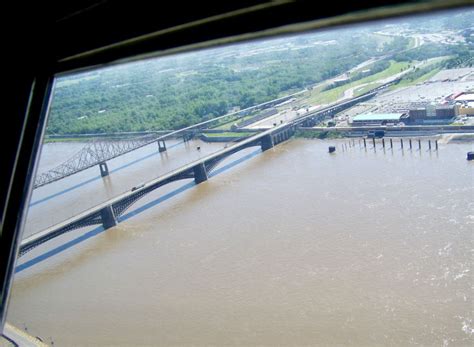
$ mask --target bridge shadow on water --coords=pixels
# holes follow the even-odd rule
[[[102,175],[98,175],[85,181],[63,190],[32,202],[29,205],[30,208],[34,206],[52,199],[56,197],[79,188],[88,184],[95,181],[103,179]],[[135,164],[155,156],[161,152],[157,151],[147,155],[120,166],[110,171],[112,173],[120,171]],[[178,146],[185,142],[182,141],[175,144],[168,146],[168,149]]]
[[[37,264],[74,246],[100,234],[106,230],[102,225],[101,225],[65,243],[31,259],[17,266],[14,273],[19,273]],[[118,222],[123,222],[170,199],[179,194],[191,189],[197,185],[193,180],[172,191],[125,214],[118,218]],[[258,149],[244,156],[218,168],[209,174],[209,178],[216,176],[231,169],[237,165],[250,159],[262,153],[261,149]],[[53,197],[77,188],[101,177],[100,176],[84,182],[79,185],[70,188],[64,191],[43,199],[45,201]],[[155,152],[118,168],[113,171],[117,171],[156,154]],[[42,202],[42,200],[38,200],[36,203]]]

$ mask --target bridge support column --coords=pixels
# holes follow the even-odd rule
[[[158,144],[159,150],[160,153],[165,151],[167,150],[166,145],[164,140],[158,140]]]
[[[198,184],[207,180],[208,178],[207,171],[203,162],[193,167],[195,183]]]
[[[267,136],[262,137],[261,142],[261,147],[262,151],[265,151],[269,149],[274,147],[274,143],[273,138],[271,134],[265,135]]]
[[[100,213],[101,211],[102,222],[104,229],[107,229],[113,227],[117,225],[117,220],[114,213],[113,209],[111,205],[109,205],[101,210]]]
[[[108,167],[106,163],[107,162],[101,162],[103,163],[99,163],[100,172],[102,177],[105,177],[109,175],[109,172]]]
[[[193,133],[189,132],[185,132],[183,135],[183,138],[184,142],[190,142],[193,138],[194,137]]]

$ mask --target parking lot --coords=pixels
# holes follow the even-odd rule
[[[369,113],[391,113],[406,112],[411,109],[446,103],[446,98],[451,95],[456,93],[474,90],[474,68],[457,69],[443,70],[428,80],[423,83],[394,90],[382,93],[368,101],[357,105],[336,115],[336,126],[347,126],[353,117],[360,114]],[[474,124],[474,117],[463,117],[456,120],[464,122],[467,124]]]

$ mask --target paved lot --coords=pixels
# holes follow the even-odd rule
[[[405,112],[413,108],[426,106],[427,103],[440,104],[445,102],[445,98],[449,95],[474,89],[474,68],[462,68],[441,71],[429,80],[421,84],[398,89],[381,94],[374,98],[342,112],[336,116],[337,126],[347,126],[348,122],[353,117],[359,114],[368,113],[378,113]]]

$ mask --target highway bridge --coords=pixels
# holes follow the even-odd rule
[[[148,182],[135,189],[124,193],[99,205],[89,209],[71,218],[32,235],[26,238],[21,242],[20,251],[20,257],[37,246],[58,236],[76,229],[92,225],[102,224],[105,229],[115,226],[119,217],[135,202],[147,194],[169,183],[184,179],[194,179],[195,183],[198,184],[207,180],[209,175],[222,160],[239,151],[252,146],[260,146],[263,152],[269,149],[275,145],[288,139],[293,135],[295,129],[294,125],[285,124],[257,134],[220,151],[188,164],[180,168]]]
[[[123,215],[130,206],[147,194],[169,183],[184,179],[194,179],[196,184],[206,181],[211,173],[221,161],[235,153],[250,147],[259,146],[263,152],[276,145],[289,139],[301,125],[305,127],[315,125],[325,118],[352,106],[357,103],[364,101],[376,95],[377,90],[352,99],[309,113],[285,124],[281,124],[235,143],[231,146],[181,167],[120,195],[76,215],[66,220],[23,239],[20,248],[20,257],[45,242],[68,232],[84,227],[95,225],[102,225],[105,229],[115,226],[119,217]],[[109,174],[105,162],[99,162],[103,176]],[[148,141],[163,141],[159,146],[166,149],[163,139],[157,138]],[[176,132],[181,134],[188,130],[196,131],[194,126]],[[91,154],[91,158],[100,158],[98,154]],[[97,160],[92,164],[88,166],[97,165]],[[136,146],[143,146],[139,141]],[[147,143],[148,139],[142,142]]]
[[[188,141],[200,133],[205,129],[240,119],[245,116],[248,112],[265,109],[305,92],[301,91],[296,93],[253,106],[184,128],[161,135],[158,133],[147,134],[141,137],[124,139],[119,141],[103,139],[94,141],[90,143],[73,156],[63,163],[54,168],[36,176],[34,186],[35,189],[40,187],[62,179],[95,166],[99,166],[102,177],[109,175],[107,161],[153,143],[157,143],[159,151],[163,152],[167,150],[165,141],[171,139],[182,138],[184,142]]]

